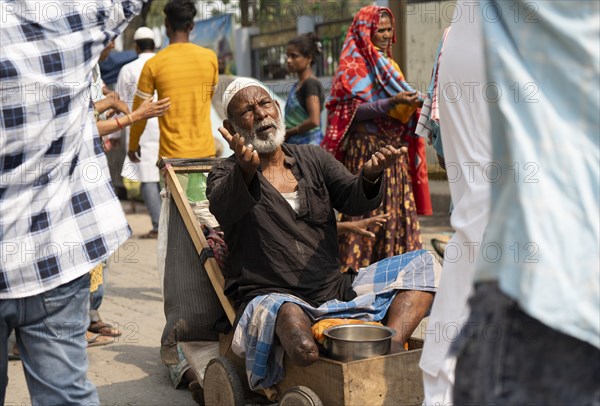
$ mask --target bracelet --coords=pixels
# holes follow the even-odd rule
[[[368,184],[375,185],[381,180],[381,174],[375,179],[377,180],[372,181],[366,178],[363,173],[362,179],[368,183]]]
[[[122,129],[124,128],[120,122],[119,122],[118,118],[115,117],[115,120],[119,128]]]
[[[99,121],[100,118],[100,114],[96,108],[94,108],[94,115],[96,123],[98,121]]]
[[[134,121],[130,113],[128,113],[126,114],[130,121],[130,125],[133,125]]]

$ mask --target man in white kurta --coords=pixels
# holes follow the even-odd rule
[[[475,260],[479,256],[484,230],[488,222],[490,207],[490,182],[497,175],[492,159],[489,116],[487,103],[490,99],[486,94],[484,57],[480,21],[479,7],[470,7],[458,0],[454,22],[443,45],[443,50],[438,69],[439,109],[440,129],[452,201],[454,206],[451,217],[451,224],[455,232],[445,249],[443,269],[439,290],[435,297],[425,336],[425,343],[420,365],[424,373],[425,405],[451,405],[456,358],[448,354],[450,345],[468,317],[467,299],[471,290]]]
[[[156,158],[158,154],[160,132],[157,118],[148,119],[140,144],[141,145],[140,163],[134,163],[126,156],[121,175],[127,179],[141,182],[141,193],[150,215],[152,223],[152,230],[141,237],[157,238],[161,203],[159,185],[159,171],[156,165]],[[155,55],[154,49],[155,45],[153,31],[147,27],[140,27],[134,34],[138,58],[132,62],[123,66],[119,74],[116,89],[122,100],[126,102],[131,110],[139,78],[144,64]],[[129,126],[122,131],[125,135],[125,142],[128,146]]]

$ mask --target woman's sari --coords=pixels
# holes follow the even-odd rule
[[[297,126],[309,118],[309,114],[300,103],[297,97],[297,93],[298,81],[292,87],[288,94],[285,107],[285,124],[286,128],[292,128]],[[285,142],[292,144],[309,144],[320,145],[323,138],[323,135],[320,126],[312,129],[307,132],[301,134],[297,134],[289,137]]]
[[[337,157],[341,157],[343,141],[347,134],[359,104],[392,97],[398,93],[408,91],[415,91],[405,80],[400,70],[395,67],[391,55],[391,42],[381,54],[371,41],[371,37],[376,31],[379,24],[380,13],[384,11],[390,16],[392,25],[394,25],[393,15],[387,7],[369,6],[361,9],[356,15],[345,40],[340,58],[339,66],[333,81],[331,93],[326,106],[329,112],[329,121],[326,135],[321,145]],[[402,105],[397,108],[404,111],[395,114],[399,119],[388,117],[382,117],[375,120],[378,128],[386,137],[399,138],[406,130],[407,121],[414,115],[416,108]],[[392,42],[396,42],[394,34]]]
[[[414,135],[418,114],[417,107],[398,105],[386,115],[367,122],[352,123],[358,108],[361,104],[389,98],[400,92],[414,91],[404,78],[399,68],[391,58],[391,43],[381,52],[370,41],[378,26],[381,12],[385,10],[394,26],[393,15],[387,7],[367,6],[359,11],[349,29],[343,48],[338,70],[334,78],[331,94],[327,103],[329,122],[326,135],[321,145],[336,156],[352,173],[358,173],[366,161],[382,146],[390,144],[397,147],[408,145],[409,157],[402,156],[395,165],[385,170],[385,191],[381,208],[362,217],[351,217],[343,216],[341,220],[354,220],[379,214],[388,213],[390,217],[384,226],[374,228],[375,239],[364,238],[356,235],[345,235],[340,240],[340,255],[343,266],[362,267],[383,258],[422,248],[417,213],[431,214],[431,205],[429,195],[423,140]],[[422,199],[419,204],[415,204],[415,195]]]

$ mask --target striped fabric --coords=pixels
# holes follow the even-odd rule
[[[426,138],[440,156],[444,157],[439,121],[439,98],[438,75],[439,66],[443,51],[443,45],[452,27],[448,27],[444,32],[439,44],[431,79],[423,105],[421,109],[420,115],[416,129],[415,134],[421,137]]]
[[[177,365],[180,361],[177,346],[178,342],[193,341],[218,341],[218,334],[214,327],[215,321],[223,317],[224,312],[206,272],[203,267],[203,258],[198,254],[180,213],[177,208],[173,199],[165,203],[170,205],[168,221],[168,240],[164,267],[163,288],[164,311],[166,320],[161,339],[161,359],[164,365]]]

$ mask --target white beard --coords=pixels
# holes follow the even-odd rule
[[[235,132],[245,139],[245,144],[247,145],[252,144],[253,148],[260,154],[268,154],[274,152],[284,142],[285,136],[285,126],[283,118],[280,111],[278,120],[266,119],[258,124],[254,123],[252,130],[248,131],[241,128],[232,122],[231,123]],[[267,139],[259,139],[256,134],[257,129],[261,126],[268,125],[271,124],[276,125],[275,133]]]

